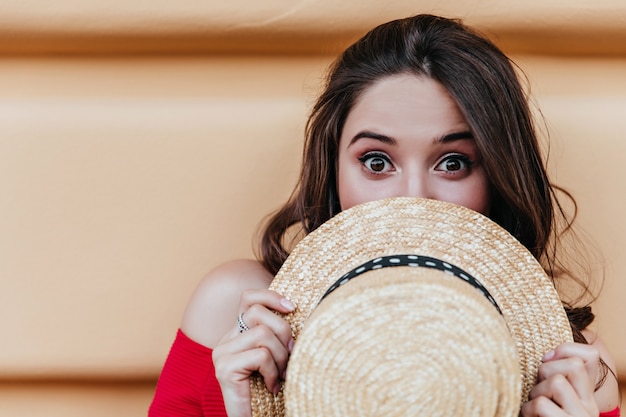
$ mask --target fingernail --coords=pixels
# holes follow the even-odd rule
[[[290,339],[288,343],[288,349],[291,354],[292,351],[295,343],[293,339]]]
[[[294,310],[295,309],[295,305],[290,301],[287,299],[283,298],[280,300],[280,304],[290,312]]]
[[[555,350],[551,350],[549,351],[543,355],[542,360],[544,362],[551,360],[555,355]]]
[[[279,395],[278,394],[280,390],[280,386],[278,383],[274,386],[273,390],[273,394],[275,395]]]
[[[283,371],[281,376],[283,380],[286,380],[286,370]]]

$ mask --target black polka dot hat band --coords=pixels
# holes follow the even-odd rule
[[[320,301],[327,297],[331,293],[339,287],[346,284],[358,276],[367,272],[378,269],[389,267],[403,266],[432,268],[449,274],[461,279],[478,290],[485,298],[489,300],[499,313],[502,312],[488,290],[477,280],[468,273],[457,267],[441,260],[431,257],[408,254],[401,254],[376,258],[361,265],[347,273],[335,282],[326,292],[321,298]]]
[[[275,416],[348,416],[461,415],[515,417],[533,385],[543,353],[572,338],[569,322],[552,282],[532,254],[505,230],[480,213],[453,204],[426,199],[394,198],[357,205],[336,215],[298,243],[272,282],[269,288],[292,300],[297,310],[283,317],[291,324],[295,346],[288,363],[286,380],[277,395],[270,393],[259,376],[251,379],[252,412],[254,417]],[[378,268],[383,263],[396,266]]]

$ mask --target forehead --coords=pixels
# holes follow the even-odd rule
[[[433,134],[440,134],[442,130],[448,130],[467,126],[457,104],[444,87],[438,82],[429,77],[403,74],[382,78],[364,90],[349,113],[344,128],[344,132],[354,129],[385,129],[398,130],[398,134],[404,131],[422,131],[426,133],[431,130]]]

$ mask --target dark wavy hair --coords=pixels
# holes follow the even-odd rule
[[[555,282],[566,278],[576,280],[558,260],[556,248],[561,233],[570,229],[575,214],[569,218],[558,201],[556,193],[562,191],[576,209],[576,204],[570,194],[550,183],[544,164],[527,96],[518,77],[515,66],[506,55],[488,39],[456,20],[430,15],[418,15],[383,24],[373,29],[341,54],[329,70],[325,87],[314,106],[307,124],[302,166],[298,184],[288,201],[268,219],[262,231],[259,258],[267,270],[275,274],[288,256],[292,243],[287,237],[292,226],[299,226],[305,234],[311,232],[340,211],[336,182],[338,145],[347,116],[363,92],[380,79],[399,74],[410,74],[433,79],[443,85],[456,102],[472,133],[490,184],[491,200],[490,217],[514,236],[538,259]],[[594,318],[589,307],[575,309],[567,304],[567,309],[577,340],[585,340],[580,333]],[[589,290],[583,281],[579,281],[584,292]]]

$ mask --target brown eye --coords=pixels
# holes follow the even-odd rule
[[[471,168],[472,162],[466,157],[462,155],[452,155],[447,157],[440,162],[435,169],[441,171],[453,173]]]
[[[382,154],[370,154],[363,155],[359,160],[368,171],[376,174],[385,173],[389,171],[393,170],[393,166],[389,159],[386,155]]]
[[[377,172],[381,172],[384,170],[386,162],[381,158],[372,158],[369,162],[369,168],[373,171]]]
[[[445,161],[445,170],[450,171],[456,171],[461,169],[462,167],[462,163],[458,160],[453,159]]]

